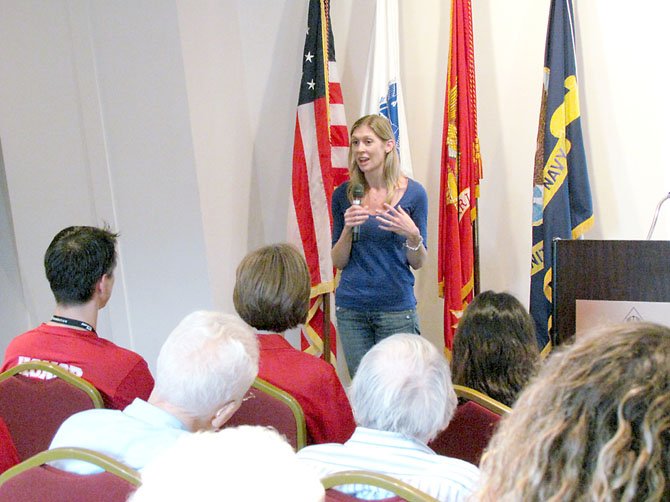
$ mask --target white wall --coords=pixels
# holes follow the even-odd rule
[[[64,1],[3,1],[0,5],[0,73],[0,137],[2,141],[12,221],[29,322],[23,330],[48,318],[54,303],[43,273],[42,258],[49,241],[58,230],[71,224],[100,224],[104,221],[122,232],[115,292],[100,321],[99,332],[118,343],[136,349],[153,364],[162,341],[180,318],[195,308],[212,306],[204,249],[204,236],[197,184],[176,9],[173,4],[159,1],[94,2]],[[3,332],[3,348],[13,334]],[[23,320],[26,314],[17,310],[16,317]]]
[[[308,0],[0,0],[0,137],[4,156],[8,196],[1,228],[14,238],[1,237],[3,271],[0,312],[10,312],[13,329],[32,326],[47,316],[53,306],[40,261],[54,232],[68,224],[99,224],[103,219],[121,230],[121,274],[101,333],[144,354],[152,365],[161,341],[181,316],[198,307],[232,310],[231,294],[236,264],[249,249],[285,238],[294,125]],[[668,137],[669,98],[664,88],[662,56],[669,39],[660,2],[640,0],[633,9],[623,0],[575,2],[582,117],[597,222],[587,238],[644,239],[657,201],[670,189],[670,171],[664,165],[663,140]],[[549,0],[473,1],[480,137],[484,167],[480,204],[482,289],[508,290],[528,302],[532,176]],[[417,274],[416,289],[424,334],[441,346],[442,302],[437,296],[435,249],[441,132],[449,34],[449,2],[442,0],[400,0],[400,51],[415,176],[429,191],[429,261]],[[374,4],[374,0],[340,0],[331,4],[338,65],[349,124],[358,117]],[[662,213],[655,238],[670,238],[670,214]],[[0,343],[4,346],[13,333],[2,333]],[[15,242],[16,259],[5,259]]]

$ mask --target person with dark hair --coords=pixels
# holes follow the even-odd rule
[[[649,323],[629,322],[623,324],[600,327],[590,332],[577,334],[575,343],[553,352],[535,379],[520,395],[510,415],[504,418],[481,461],[482,484],[477,500],[486,502],[527,501],[668,501],[670,495],[670,328]]]
[[[63,229],[55,236],[47,249],[44,260],[45,272],[56,301],[55,313],[48,322],[13,339],[7,348],[1,370],[5,370],[24,362],[41,360],[57,364],[74,374],[90,382],[100,391],[107,408],[123,409],[137,397],[147,400],[155,383],[146,362],[141,356],[98,336],[96,329],[99,310],[105,307],[111,296],[114,283],[114,271],[116,264],[116,240],[119,235],[106,228],[86,226],[74,226]],[[52,374],[32,372],[29,376],[46,379],[53,378]]]
[[[293,348],[283,336],[283,332],[305,322],[308,314],[311,282],[306,261],[296,248],[288,244],[275,244],[260,248],[246,256],[237,268],[233,299],[236,311],[247,323],[256,329],[260,350],[259,378],[267,381],[292,395],[302,407],[305,415],[309,443],[344,442],[351,436],[355,427],[351,406],[340,381],[332,365],[316,357]]]
[[[518,394],[536,372],[540,357],[536,341],[534,323],[529,313],[515,297],[507,293],[496,293],[492,291],[485,291],[476,296],[467,308],[459,323],[454,339],[452,357],[453,383],[472,388],[508,406],[512,406]]]
[[[349,155],[349,181],[336,188],[332,198],[333,229],[331,254],[334,266],[341,270],[341,278],[335,294],[336,312],[339,334],[350,374],[353,378],[363,355],[382,339],[399,332],[420,334],[414,290],[414,276],[412,271],[421,268],[426,260],[427,218],[428,201],[425,190],[418,182],[402,175],[392,127],[389,121],[381,115],[366,115],[355,122],[351,129]]]

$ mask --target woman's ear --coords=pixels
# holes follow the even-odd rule
[[[395,141],[394,139],[390,139],[386,141],[385,147],[385,151],[386,153],[390,153],[395,147]]]

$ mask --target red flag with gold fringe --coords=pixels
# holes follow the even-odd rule
[[[451,0],[451,31],[444,114],[439,211],[438,277],[440,294],[444,299],[444,333],[446,350],[451,351],[454,333],[465,308],[474,297],[475,271],[475,253],[473,227],[476,217],[477,201],[482,170],[477,131],[475,74],[471,1],[467,0]]]

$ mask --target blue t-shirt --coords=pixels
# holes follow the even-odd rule
[[[349,261],[342,271],[339,284],[336,291],[336,305],[343,308],[361,311],[398,311],[416,308],[416,301],[413,290],[414,277],[406,256],[405,238],[393,232],[380,229],[378,218],[371,216],[360,226],[359,242],[353,242]],[[401,206],[411,217],[422,235],[425,244],[427,240],[427,196],[423,187],[416,181],[409,179],[405,193],[395,207]],[[344,213],[351,204],[347,197],[347,187],[350,182],[345,182],[334,191],[332,200],[333,230],[332,245],[338,241],[344,227]]]

